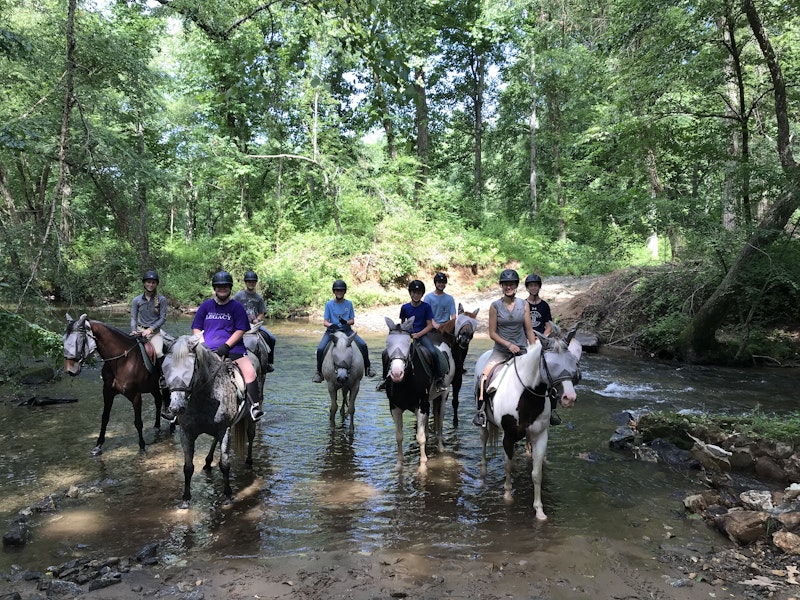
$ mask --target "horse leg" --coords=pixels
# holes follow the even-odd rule
[[[348,394],[347,389],[343,387],[341,390],[341,395],[342,401],[341,405],[340,410],[341,417],[344,425],[344,421],[348,408]]]
[[[225,499],[223,503],[224,506],[228,506],[232,504],[232,489],[230,483],[230,444],[231,430],[229,426],[225,431],[225,432],[220,445],[220,457],[219,466],[223,476],[224,486],[223,493]]]
[[[253,465],[253,459],[252,454],[253,444],[255,436],[256,426],[255,421],[249,418],[247,425],[247,437],[248,441],[247,452],[245,463],[246,467],[251,469]]]
[[[531,475],[534,487],[534,496],[533,505],[536,515],[536,519],[542,521],[547,520],[547,517],[543,510],[543,506],[541,498],[541,493],[543,466],[548,440],[548,428],[546,424],[543,429],[538,434],[528,431],[527,439],[531,446],[532,454],[532,468]]]
[[[211,446],[207,455],[206,456],[204,465],[203,470],[210,474],[212,469],[212,465],[218,441],[215,436],[212,441]]]
[[[505,490],[504,497],[507,502],[512,502],[512,464],[514,452],[514,447],[515,443],[512,438],[508,433],[504,433],[503,440],[503,445],[505,453],[505,477],[504,490]]]
[[[350,427],[351,433],[354,428],[354,420],[355,404],[356,398],[360,388],[360,381],[356,381],[350,389],[347,395],[348,411],[350,422]]]
[[[141,393],[137,393],[131,400],[134,412],[134,422],[138,435],[140,451],[142,453],[146,453],[146,447],[143,435],[142,406],[142,398]]]
[[[403,432],[403,424],[402,420],[403,414],[403,409],[399,408],[392,408],[391,412],[395,427],[395,435],[397,446],[397,460],[395,468],[396,471],[403,471],[403,454],[402,450]]]
[[[194,470],[193,458],[195,450],[195,445],[196,437],[192,439],[183,427],[181,430],[181,443],[184,454],[184,463],[183,467],[184,479],[184,487],[181,506],[180,504],[180,509],[188,509],[191,496],[190,485]]]
[[[330,422],[331,428],[335,427],[336,414],[338,409],[337,398],[337,392],[334,386],[329,384],[330,405],[329,410]]]
[[[463,377],[462,368],[463,370],[463,362],[460,364],[456,364],[455,373],[452,382],[452,394],[453,422],[453,427],[457,428],[459,423],[458,419],[459,393],[462,385]]]
[[[434,402],[433,408],[434,412],[434,432],[437,438],[438,450],[441,454],[445,451],[443,439],[443,424],[445,409],[449,392],[445,391],[442,395],[437,398]]]
[[[114,397],[116,396],[116,391],[108,384],[104,382],[103,391],[103,399],[104,405],[101,420],[101,428],[95,446],[92,450],[91,453],[96,456],[102,454],[102,445],[104,444],[107,427],[110,419],[110,415],[113,404]]]
[[[486,476],[487,468],[487,461],[486,448],[489,435],[488,427],[481,427],[481,442],[482,448],[480,470],[481,476],[484,477]]]
[[[426,432],[429,415],[418,408],[415,412],[417,424],[416,433],[416,439],[420,448],[420,462],[419,471],[425,471],[427,467],[426,442]]]

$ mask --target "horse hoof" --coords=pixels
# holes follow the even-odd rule
[[[182,501],[178,508],[181,510],[187,510],[189,507],[189,501]]]
[[[102,454],[103,450],[102,450],[101,446],[97,446],[92,449],[91,453],[93,456],[97,456],[101,454]]]
[[[222,506],[224,508],[229,508],[233,506],[233,500],[229,498],[228,498],[223,501]]]

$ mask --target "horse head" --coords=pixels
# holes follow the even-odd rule
[[[65,361],[64,365],[64,369],[70,376],[77,376],[81,371],[82,365],[96,349],[96,341],[91,332],[91,327],[85,313],[77,321],[73,320],[69,314],[66,315],[67,325],[66,332],[63,338],[63,345]]]
[[[342,332],[336,332],[333,337],[334,343],[331,352],[331,356],[336,382],[339,386],[345,385],[350,378],[353,370],[353,362],[354,352],[359,351],[352,346],[356,335],[355,331],[349,335]]]
[[[464,350],[467,350],[477,328],[477,316],[479,308],[472,312],[465,312],[461,303],[459,303],[457,316],[455,322],[455,335],[457,344]]]
[[[170,390],[170,411],[176,416],[182,414],[186,410],[187,396],[191,390],[191,386],[195,368],[196,358],[195,350],[200,340],[200,335],[183,335],[176,340],[164,358],[162,366],[162,372],[167,386]]]
[[[405,376],[405,371],[410,359],[412,341],[410,330],[413,325],[415,317],[412,316],[401,323],[395,324],[390,318],[385,317],[386,324],[389,328],[389,333],[387,336],[385,352],[389,363],[389,375],[393,382],[397,383],[403,380]]]
[[[566,337],[561,337],[561,328],[550,326],[559,337],[546,337],[539,333],[535,332],[542,346],[540,376],[547,385],[550,393],[559,396],[560,389],[560,401],[563,406],[569,407],[574,404],[576,397],[574,386],[580,381],[581,377],[579,362],[582,352],[582,346],[574,337],[579,324],[577,324],[567,333]]]

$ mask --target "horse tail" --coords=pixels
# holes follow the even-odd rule
[[[500,430],[498,426],[493,423],[492,421],[488,421],[486,426],[488,435],[487,440],[487,444],[495,448],[498,444],[499,438],[499,434]]]
[[[248,426],[251,420],[246,415],[231,427],[231,446],[233,450],[237,455],[242,457],[247,456],[248,442]]]

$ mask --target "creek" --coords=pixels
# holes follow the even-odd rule
[[[320,550],[370,553],[379,549],[411,549],[431,556],[475,556],[501,550],[515,556],[540,551],[573,535],[624,541],[650,549],[666,538],[680,544],[727,545],[721,535],[683,517],[683,495],[702,488],[698,475],[634,460],[630,455],[610,450],[607,444],[621,411],[649,409],[744,413],[758,406],[766,413],[786,414],[798,410],[798,374],[781,370],[692,367],[641,360],[628,355],[584,354],[576,408],[559,410],[565,424],[551,428],[543,490],[546,524],[533,519],[530,464],[520,444],[515,458],[513,504],[503,501],[503,446],[491,451],[486,479],[480,476],[480,434],[470,423],[474,410],[471,367],[491,341],[477,336],[470,348],[457,430],[452,427],[452,407],[446,408],[444,453],[439,455],[429,433],[427,474],[417,472],[418,456],[410,413],[405,415],[405,471],[396,473],[394,430],[385,394],[374,391],[377,380],[365,379],[356,403],[355,428],[329,427],[327,387],[311,382],[320,327],[308,323],[282,322],[269,324],[278,339],[274,373],[267,375],[264,417],[258,425],[252,471],[245,470],[241,457],[232,456],[233,507],[221,507],[221,477],[217,468],[208,476],[200,469],[211,439],[199,437],[191,509],[178,510],[183,481],[179,434],[153,430],[154,404],[148,395],[142,407],[148,453],[139,455],[130,404],[122,395],[116,398],[102,456],[91,457],[102,410],[100,364],[86,367],[77,378],[61,377],[56,383],[22,389],[22,396],[77,397],[76,403],[39,407],[19,406],[19,398],[0,397],[0,514],[7,529],[21,510],[74,487],[80,490],[75,499],[59,498],[57,510],[33,515],[31,541],[20,549],[5,548],[0,555],[0,573],[17,564],[38,570],[83,554],[132,555],[148,542],[160,541],[163,560],[178,564],[197,558],[294,555]],[[385,334],[361,331],[377,367]],[[189,318],[171,319],[166,329],[176,335],[189,332]],[[126,329],[126,318],[101,315],[95,317]]]

